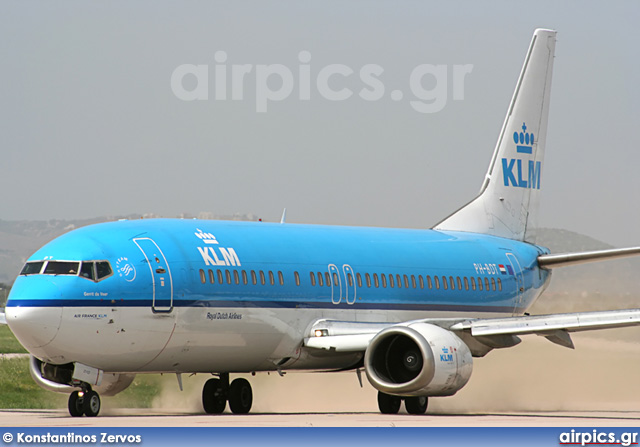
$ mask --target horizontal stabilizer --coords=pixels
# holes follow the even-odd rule
[[[552,254],[542,255],[538,257],[538,263],[539,267],[550,269],[552,268],[568,266],[582,264],[591,262],[615,259],[640,255],[640,247],[629,247],[631,248],[613,249],[575,253],[557,254]]]

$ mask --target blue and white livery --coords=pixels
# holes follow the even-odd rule
[[[304,225],[276,223],[156,219],[105,223],[74,230],[50,242],[32,255],[14,283],[3,318],[31,355],[31,374],[43,388],[70,393],[69,410],[72,416],[96,416],[100,409],[99,393],[110,396],[126,388],[137,373],[209,373],[215,376],[204,385],[202,401],[206,413],[222,413],[228,404],[233,413],[248,413],[252,403],[252,388],[246,379],[229,380],[232,373],[293,370],[365,370],[367,378],[378,391],[378,405],[383,413],[397,413],[403,401],[408,413],[425,413],[429,396],[452,396],[468,382],[474,357],[483,356],[493,349],[515,346],[523,334],[539,334],[562,346],[573,347],[570,332],[640,324],[640,310],[535,316],[525,314],[549,283],[552,268],[603,259],[640,254],[640,248],[556,255],[535,244],[537,205],[544,185],[542,176],[556,31],[537,29],[534,35],[479,196],[431,229],[417,230]]]

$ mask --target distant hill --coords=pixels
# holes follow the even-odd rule
[[[548,289],[530,311],[533,314],[640,307],[640,257],[555,269]],[[0,283],[12,284],[28,257],[47,242],[73,229],[100,222],[113,221],[124,218],[131,220],[135,219],[159,217],[154,215],[130,215],[77,220],[21,221],[0,221]],[[561,229],[539,229],[538,234],[538,244],[549,248],[554,253],[572,252],[613,248],[610,245],[581,234]],[[202,213],[197,216],[183,215],[177,217],[186,218],[257,221],[257,217],[251,214],[226,216],[217,216],[211,213]]]

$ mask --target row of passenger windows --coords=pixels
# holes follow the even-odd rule
[[[427,289],[462,290],[502,290],[502,283],[500,278],[488,278],[474,277],[432,276],[428,275],[424,276],[418,275],[417,280],[415,275],[372,274],[364,273],[364,282],[361,274],[357,272],[356,279],[358,287],[365,285],[369,288],[373,287],[378,288],[416,288],[425,289],[425,280]],[[318,273],[310,272],[310,281],[313,286],[317,285],[321,286],[325,285],[330,286],[332,278],[334,284],[339,284],[338,273],[332,272],[333,279],[329,272],[316,272]],[[347,273],[348,286],[353,287],[353,277],[351,273]]]
[[[210,269],[206,272],[200,268],[200,278],[202,283],[210,282],[212,284],[218,283],[219,284],[228,284],[249,284],[249,276],[250,274],[252,284],[256,286],[259,282],[262,286],[267,284],[276,285],[276,276],[277,274],[277,283],[284,286],[284,275],[280,270],[276,273],[272,271],[259,271],[251,270],[249,274],[246,270],[239,271],[234,269],[233,271],[227,270],[223,271],[219,269],[215,272]],[[298,273],[295,271],[296,285],[300,285]]]
[[[379,288],[421,288],[450,290],[473,290],[502,291],[502,282],[500,278],[475,277],[431,276],[390,274],[364,273],[364,282],[361,274],[357,273],[355,277],[358,287]],[[227,270],[199,270],[201,283],[222,284],[249,284],[249,276],[251,284],[272,285],[284,285],[284,276],[282,272],[265,271]],[[312,286],[328,286],[340,284],[340,279],[337,272],[309,272],[309,278]],[[352,273],[346,275],[349,288],[354,286],[354,278]],[[296,286],[300,286],[300,276],[297,270],[294,274],[294,279]]]

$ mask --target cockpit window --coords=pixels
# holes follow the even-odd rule
[[[96,264],[97,279],[98,281],[105,278],[113,274],[109,261],[97,261]]]
[[[84,261],[80,262],[76,261],[31,261],[26,263],[19,275],[33,275],[37,274],[54,275],[64,275],[77,276],[97,282],[113,275],[112,267],[108,261]]]
[[[94,262],[82,262],[81,268],[80,271],[80,276],[91,280],[95,280],[94,266]]]
[[[20,274],[21,275],[25,275],[38,274],[41,272],[44,262],[45,261],[37,261],[33,262],[27,262],[23,268]]]
[[[43,274],[60,275],[77,275],[79,267],[79,262],[57,261],[48,261]]]

